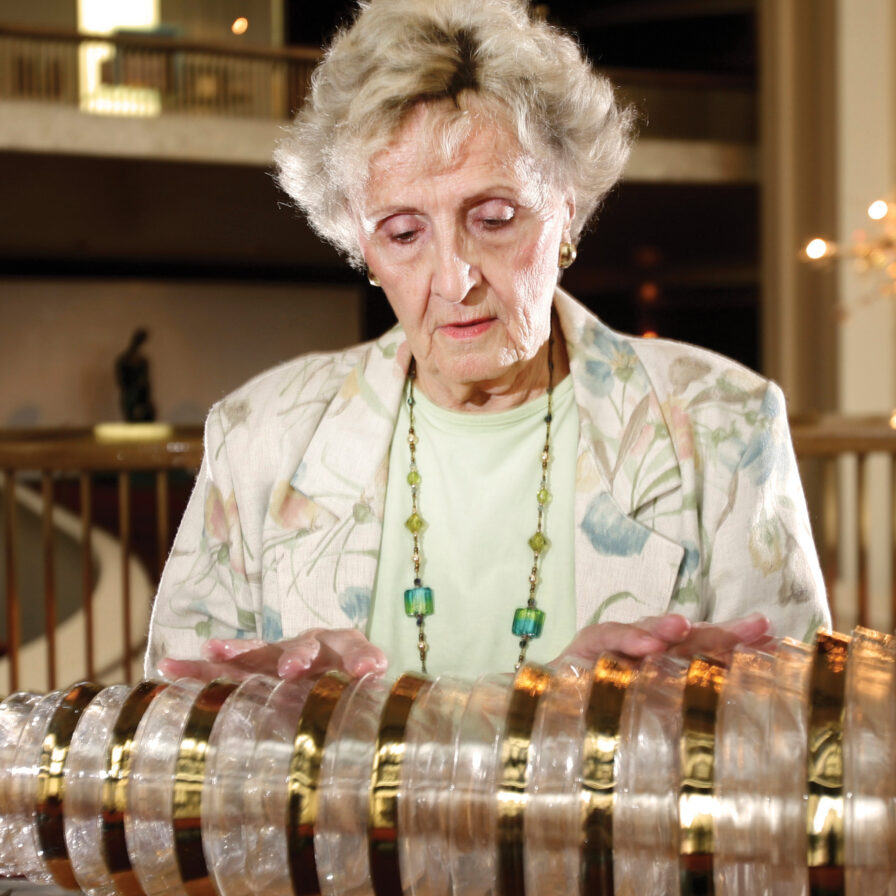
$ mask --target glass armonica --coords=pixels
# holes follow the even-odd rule
[[[896,644],[891,636],[858,628],[851,637],[822,632],[813,645],[771,639],[716,657],[653,656],[640,664],[608,653],[591,666],[571,657],[554,668],[525,664],[515,676],[486,676],[475,681],[415,674],[351,680],[337,672],[295,683],[254,676],[240,682],[153,682],[105,687],[84,683],[45,695],[18,693],[0,702],[0,874],[103,896],[336,896],[560,894],[733,894],[896,893]]]

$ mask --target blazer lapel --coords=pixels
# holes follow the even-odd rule
[[[351,514],[355,503],[362,500],[381,520],[386,481],[379,481],[378,468],[386,460],[406,374],[396,359],[399,345],[404,339],[399,328],[394,328],[370,346],[356,365],[347,370],[341,386],[318,425],[304,453],[303,461],[292,477],[291,484],[339,519]]]
[[[607,328],[559,289],[554,300],[566,338],[580,421],[575,503],[576,529],[575,555],[578,627],[608,619],[628,621],[664,611],[668,607],[685,548],[648,525],[652,502],[682,487],[681,471],[663,414],[645,370],[629,342]]]
[[[315,522],[314,532],[294,542],[289,568],[302,570],[301,592],[323,625],[366,627],[382,530],[389,451],[407,367],[399,357],[399,348],[405,337],[397,326],[369,346],[356,365],[348,369],[341,386],[319,423],[288,486],[295,500],[304,501]]]

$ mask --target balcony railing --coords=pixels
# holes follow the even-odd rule
[[[311,73],[321,54],[313,48],[247,48],[136,34],[91,35],[65,31],[28,28],[0,24],[0,100],[21,100],[67,104],[98,114],[155,115],[165,113],[208,114],[282,120],[290,117],[300,105],[308,89]]]
[[[128,32],[100,36],[0,24],[0,104],[20,104],[21,118],[9,114],[5,133],[0,115],[0,137],[9,145],[28,151],[76,152],[101,155],[122,153],[122,142],[154,157],[195,157],[198,138],[203,158],[268,164],[274,136],[262,126],[291,119],[303,101],[321,50],[307,47],[251,48],[232,43],[213,44]],[[636,144],[625,174],[628,182],[749,183],[756,181],[755,85],[748,79],[718,74],[603,67],[604,71],[619,88],[621,101],[633,104],[650,124]],[[123,119],[162,117],[165,128],[136,130],[128,126],[111,142],[108,127],[78,127],[71,142],[72,121],[65,121],[63,131],[49,113],[61,107]],[[235,125],[253,123],[223,152],[220,133],[204,138],[192,124],[195,116],[215,117],[215,130],[231,130]],[[183,121],[189,117],[191,128],[185,136]]]
[[[137,429],[120,433],[100,431],[0,431],[0,469],[3,473],[2,557],[5,615],[0,663],[0,693],[20,688],[47,689],[79,678],[131,680],[139,675],[142,646],[152,595],[203,453],[199,427],[155,433]],[[849,629],[857,623],[892,630],[896,619],[893,574],[896,455],[896,433],[884,419],[824,418],[792,421],[794,442],[809,494],[816,537],[829,590],[835,597],[835,623]],[[875,554],[884,553],[889,577],[874,593],[871,565]],[[60,566],[58,530],[69,529],[68,574]],[[32,516],[33,544],[28,554],[24,544],[28,514]],[[883,492],[875,483],[875,463],[885,469]],[[874,500],[884,505],[882,522],[874,523]],[[101,535],[110,544],[103,557],[98,545]],[[24,624],[25,615],[38,616],[39,626]],[[75,595],[62,595],[65,575]]]

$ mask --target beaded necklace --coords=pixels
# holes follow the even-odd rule
[[[545,417],[545,440],[541,455],[541,477],[536,497],[537,511],[537,524],[535,533],[528,539],[528,544],[534,555],[529,576],[529,593],[526,605],[515,610],[511,630],[512,634],[519,639],[519,655],[514,669],[518,670],[525,660],[529,642],[542,634],[546,613],[537,607],[536,596],[540,558],[550,544],[544,532],[544,510],[551,497],[547,484],[550,455],[550,443],[553,403],[553,332],[549,338],[548,365],[547,410]],[[423,584],[420,574],[422,554],[422,533],[427,523],[419,513],[418,498],[422,478],[417,466],[416,450],[419,439],[415,427],[415,408],[414,385],[416,374],[416,363],[412,358],[408,374],[408,397],[409,425],[407,439],[410,452],[410,464],[406,482],[410,485],[412,504],[411,513],[405,523],[412,536],[413,586],[404,592],[405,614],[416,619],[417,631],[417,644],[422,673],[426,674],[426,659],[429,647],[425,631],[425,619],[434,612],[433,590]]]

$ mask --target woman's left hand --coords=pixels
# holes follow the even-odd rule
[[[744,618],[723,623],[691,622],[679,614],[646,617],[634,623],[599,623],[583,628],[553,664],[558,663],[567,657],[579,659],[592,665],[602,653],[613,652],[634,659],[642,659],[650,654],[669,653],[686,658],[700,653],[717,655],[728,653],[739,643],[751,643],[769,633],[770,621],[762,614],[756,613]]]

